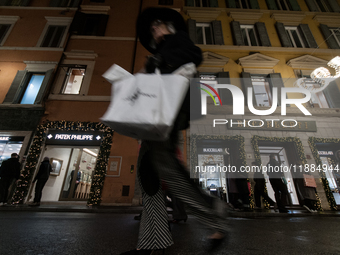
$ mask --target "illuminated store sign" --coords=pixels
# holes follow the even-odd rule
[[[318,151],[318,154],[321,155],[333,155],[333,151]]]
[[[99,146],[102,140],[102,133],[97,131],[90,132],[70,131],[51,130],[47,133],[46,138],[46,142],[44,143],[51,145],[74,145],[93,146]]]
[[[0,143],[15,142],[20,142],[24,141],[24,138],[26,137],[20,136],[0,136]]]

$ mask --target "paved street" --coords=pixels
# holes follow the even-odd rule
[[[133,219],[135,214],[83,213],[51,212],[0,211],[0,255],[14,254],[16,255],[27,254],[119,254],[124,251],[134,248],[137,238],[139,223]],[[230,218],[230,241],[218,254],[315,254],[340,254],[340,237],[339,233],[340,225],[339,217],[275,217],[255,219],[235,218]],[[181,254],[185,255],[198,254],[204,254],[203,249],[205,242],[205,228],[192,216],[187,222],[173,225],[172,230],[175,244],[166,251],[166,255]],[[159,252],[155,254],[163,254]]]

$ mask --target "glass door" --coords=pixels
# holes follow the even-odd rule
[[[65,177],[60,197],[60,200],[87,200],[89,197],[90,189],[93,177],[94,171],[95,166],[99,149],[95,148],[73,148],[71,154],[69,163]]]

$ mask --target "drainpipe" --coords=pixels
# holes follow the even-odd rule
[[[138,39],[137,32],[136,30],[135,40],[134,47],[133,56],[132,63],[131,72],[133,75],[134,71],[135,62],[137,47]],[[142,10],[143,4],[143,0],[140,0],[139,15],[140,15]]]

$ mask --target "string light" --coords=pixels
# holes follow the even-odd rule
[[[318,153],[318,150],[316,146],[317,143],[335,143],[339,144],[340,143],[340,139],[332,138],[323,138],[309,137],[308,142],[312,152],[314,158],[316,162],[316,165],[321,166],[322,166],[322,162]],[[321,181],[323,185],[328,202],[331,209],[332,210],[337,210],[337,206],[334,197],[330,188],[329,183],[324,172],[323,171],[319,171],[321,177]]]
[[[340,77],[340,57],[338,56],[330,60],[327,64],[328,66],[335,69],[335,74],[333,77],[330,72],[327,68],[323,67],[316,68],[315,70],[311,72],[310,76],[316,83],[320,84],[320,87],[318,88],[313,87],[312,89],[309,88],[306,82],[306,78],[301,78],[297,80],[294,84],[294,86],[306,89],[308,89],[313,93],[317,93],[323,91],[330,83],[331,82]]]

